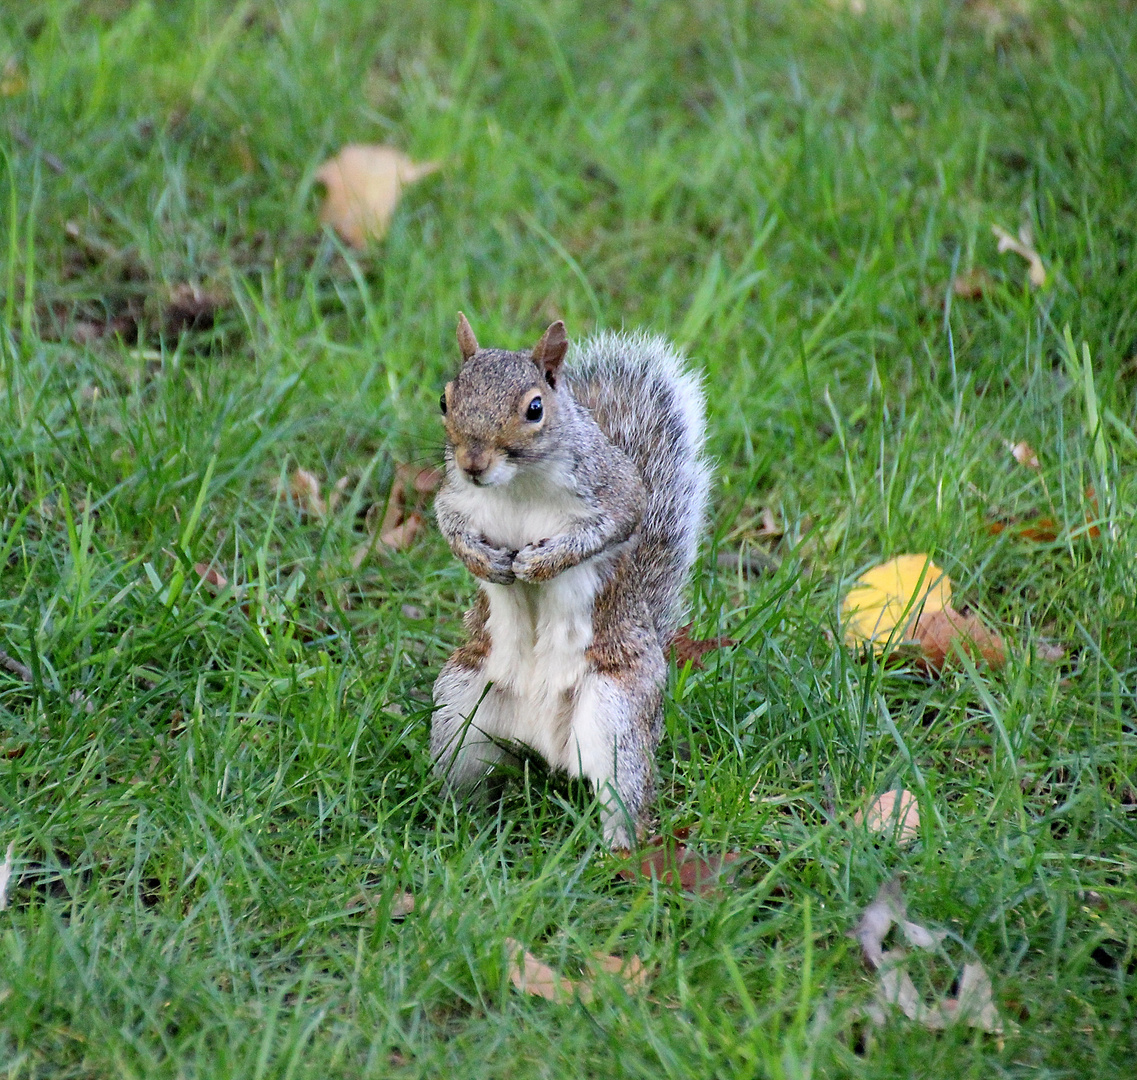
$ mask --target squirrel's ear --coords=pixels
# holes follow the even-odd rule
[[[568,342],[563,321],[559,320],[550,325],[533,351],[533,359],[542,370],[550,384],[554,385],[568,347]]]
[[[470,359],[478,350],[478,344],[471,327],[463,313],[459,311],[457,326],[457,338],[464,361]]]

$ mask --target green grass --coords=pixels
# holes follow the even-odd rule
[[[1130,3],[1008,2],[1001,26],[982,19],[999,5],[871,2],[864,16],[816,0],[666,4],[323,0],[149,3],[26,0],[0,13],[2,364],[0,378],[0,648],[33,671],[32,684],[0,670],[0,848],[14,840],[15,872],[0,926],[0,1068],[8,1077],[1074,1077],[1127,1075],[1137,1053],[1137,189],[1137,17]],[[438,391],[455,362],[454,317],[461,307],[483,342],[518,347],[562,315],[574,336],[599,328],[647,328],[678,339],[706,370],[717,477],[712,524],[692,595],[696,630],[740,639],[704,670],[674,673],[659,759],[661,828],[693,826],[695,847],[749,853],[735,886],[712,898],[617,879],[600,846],[598,813],[586,790],[528,765],[490,802],[455,808],[430,776],[428,694],[474,588],[437,534],[351,569],[368,505],[387,496],[396,462],[439,459]],[[863,664],[840,647],[839,597],[861,568],[903,551],[928,551],[1010,644],[1005,671],[963,670],[930,682],[907,668]],[[966,1028],[931,1034],[897,1016],[875,1033],[857,1018],[874,987],[847,933],[882,882],[899,873],[916,919],[949,930],[950,961],[982,960],[1009,1028],[1002,1041]],[[407,191],[386,241],[354,256],[318,227],[317,165],[346,141],[387,141],[445,168]],[[593,949],[641,956],[656,972],[646,996],[605,981],[589,1006],[522,997],[509,985],[503,939],[509,935],[570,976]],[[900,784],[918,793],[924,826],[915,846],[873,840],[851,822],[872,795]],[[305,518],[279,485],[298,466],[348,483],[346,504],[323,522]],[[757,543],[763,506],[785,524],[774,573],[742,578],[716,556]],[[168,314],[170,290],[188,282],[222,298],[213,326],[179,333]],[[990,231],[1026,222],[1050,274],[1039,291]],[[1062,526],[1054,543],[989,532],[988,521],[1044,515]],[[980,300],[950,296],[952,274],[983,268],[991,280]],[[139,334],[78,341],[75,327],[119,317]],[[954,970],[913,959],[916,982],[946,992]],[[230,583],[215,595],[192,568],[214,560]],[[1043,467],[1017,466],[1003,443],[1026,439]],[[418,903],[403,922],[387,915],[404,888]],[[1057,665],[1034,656],[1040,640],[1068,649]]]

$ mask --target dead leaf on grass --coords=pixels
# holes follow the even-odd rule
[[[509,961],[509,979],[520,992],[560,1003],[570,1002],[579,991],[590,991],[587,986],[562,977],[552,968],[540,961],[513,938],[505,938],[505,944]],[[581,993],[582,1000],[586,1000],[586,995]]]
[[[325,185],[326,197],[321,212],[321,221],[332,226],[345,242],[357,249],[365,249],[368,241],[381,239],[387,231],[403,187],[436,171],[441,165],[437,162],[417,163],[391,146],[354,144],[343,147],[337,155],[322,164],[315,177]]]
[[[216,591],[222,589],[228,584],[227,579],[220,571],[211,565],[199,562],[194,564],[195,572],[205,585]]]
[[[740,853],[729,852],[706,859],[672,838],[657,835],[648,840],[641,851],[636,853],[636,863],[621,867],[617,872],[618,876],[627,881],[656,879],[668,886],[677,884],[685,892],[698,895],[715,896],[719,894],[721,886],[730,881],[736,871],[733,866],[741,857]]]
[[[0,72],[0,97],[13,97],[21,94],[27,89],[27,79],[15,57],[9,57],[5,62],[3,68]]]
[[[415,896],[410,892],[405,890],[393,898],[389,910],[389,918],[393,921],[400,921],[404,919],[415,910]],[[347,903],[347,909],[352,910],[365,907],[374,914],[376,910],[376,904],[369,893],[365,890],[361,890]]]
[[[162,317],[163,326],[168,334],[175,336],[192,331],[205,331],[213,328],[217,312],[224,306],[225,298],[215,290],[205,289],[198,285],[189,283],[181,283],[171,289]]]
[[[942,610],[922,613],[913,630],[913,637],[921,646],[922,660],[931,671],[940,672],[949,660],[963,652],[973,659],[980,657],[993,669],[1000,669],[1006,662],[1006,651],[1002,638],[988,627],[974,614],[963,615],[949,606]]]
[[[1040,469],[1040,462],[1037,454],[1028,442],[1022,441],[1011,443],[1008,439],[1004,444],[1008,450],[1019,464],[1029,468]]]
[[[940,1030],[957,1023],[965,1023],[990,1033],[1002,1034],[1003,1025],[993,1001],[991,982],[982,965],[976,962],[964,963],[958,996],[930,1004],[924,1001],[904,966],[905,955],[902,949],[884,950],[883,945],[894,923],[899,926],[907,942],[914,947],[933,951],[945,941],[946,931],[934,931],[907,919],[905,902],[899,882],[895,879],[882,885],[873,901],[865,909],[857,925],[849,934],[860,943],[865,960],[879,975],[877,994],[880,1004],[896,1006],[908,1018],[932,1030]],[[879,1007],[868,1010],[869,1017],[879,1024],[884,1022],[885,1014]]]
[[[440,469],[397,463],[391,489],[385,504],[375,503],[368,510],[365,520],[368,539],[356,548],[351,559],[353,568],[358,569],[379,543],[391,550],[405,550],[409,548],[426,523],[424,510],[426,497],[440,486],[443,476]]]
[[[952,282],[952,289],[955,296],[961,299],[978,299],[990,291],[993,282],[990,275],[984,268],[974,268],[957,275]]]
[[[310,517],[323,518],[327,515],[327,505],[321,493],[319,480],[314,473],[302,468],[297,468],[292,475],[290,483],[290,492],[293,498],[297,501],[302,513]]]
[[[672,648],[677,666],[681,668],[689,661],[693,669],[700,670],[704,669],[703,657],[710,652],[737,644],[737,640],[723,636],[707,639],[693,639],[690,634],[693,624],[689,623],[677,630],[672,642]]]
[[[866,811],[858,810],[853,817],[857,825],[864,824],[870,831],[897,837],[900,843],[906,843],[917,839],[919,835],[920,820],[918,804],[915,796],[907,790],[885,792],[876,798]]]
[[[0,911],[5,910],[8,904],[7,893],[13,869],[13,860],[15,841],[11,841],[8,846],[3,864],[0,864]]]
[[[1033,239],[1029,227],[1025,225],[1020,228],[1018,239],[998,225],[993,223],[992,231],[998,239],[997,249],[1000,254],[1011,250],[1029,263],[1028,277],[1032,287],[1039,288],[1046,283],[1046,271],[1042,259],[1033,246]]]
[[[629,986],[636,989],[646,986],[651,972],[637,955],[625,958],[609,954],[593,953],[593,963],[598,969],[621,979]]]

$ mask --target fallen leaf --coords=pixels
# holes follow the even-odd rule
[[[1067,650],[1062,646],[1046,642],[1040,639],[1035,642],[1035,655],[1040,659],[1048,662],[1055,663],[1063,661],[1067,655]]]
[[[218,590],[222,589],[228,584],[227,579],[222,573],[213,566],[203,563],[195,563],[193,568],[203,583]]]
[[[779,538],[784,534],[784,530],[778,523],[773,511],[769,507],[764,507],[761,512],[761,523],[756,533],[759,538]]]
[[[849,934],[860,943],[864,957],[874,969],[879,969],[884,961],[883,943],[895,921],[904,917],[905,911],[903,898],[899,881],[894,879],[880,885],[875,899],[865,908],[857,925]]]
[[[554,969],[541,962],[514,939],[506,938],[504,943],[510,958],[509,977],[512,984],[521,992],[560,1003],[570,1002],[579,991],[583,1002],[591,997],[590,987],[559,976]]]
[[[742,857],[738,852],[730,852],[706,860],[673,838],[667,839],[656,835],[646,842],[634,865],[621,867],[617,872],[619,877],[628,881],[656,879],[668,887],[677,883],[683,891],[697,895],[714,896],[719,894],[720,887],[733,876],[732,865]]]
[[[871,831],[896,837],[900,843],[910,842],[918,838],[920,822],[918,804],[915,796],[907,790],[885,792],[876,798],[866,811],[858,810],[853,817],[857,825],[863,824]]]
[[[992,231],[998,239],[998,253],[1013,251],[1029,263],[1028,277],[1032,286],[1038,288],[1044,285],[1046,280],[1046,271],[1042,259],[1033,247],[1033,239],[1027,226],[1020,227],[1018,239],[997,224],[992,224]]]
[[[961,1020],[988,1033],[1003,1034],[1004,1027],[993,999],[993,990],[991,981],[982,964],[973,962],[964,964],[960,981],[958,999],[947,999],[943,1004],[946,1013],[953,1014],[957,1022]]]
[[[385,504],[375,503],[368,509],[364,522],[369,538],[356,548],[351,557],[352,568],[358,569],[375,548],[377,542],[392,550],[407,550],[427,521],[422,510],[426,495],[436,490],[444,477],[440,470],[398,463],[396,467],[391,489]],[[408,512],[408,507],[411,503],[416,507]]]
[[[11,841],[8,846],[4,862],[0,866],[0,910],[6,910],[8,902],[7,893],[13,869],[13,858],[15,841]]]
[[[441,166],[438,162],[417,163],[391,146],[354,144],[343,147],[337,155],[322,164],[315,177],[325,185],[326,197],[321,212],[321,221],[332,226],[345,242],[357,249],[364,249],[369,241],[381,239],[386,233],[403,187],[432,173]]]
[[[182,283],[172,288],[163,313],[163,324],[167,333],[175,336],[188,331],[202,331],[211,329],[214,325],[217,312],[225,302],[220,293],[189,283]]]
[[[627,958],[623,958],[608,954],[596,953],[592,956],[594,964],[601,970],[607,973],[618,977],[630,986],[637,989],[644,987],[648,980],[650,974],[649,970],[638,956],[634,955]]]
[[[397,478],[402,481],[403,485],[421,494],[428,494],[434,492],[440,487],[444,477],[444,472],[438,468],[430,467],[423,467],[397,462],[395,472]]]
[[[881,885],[875,898],[865,909],[857,925],[848,935],[859,941],[865,959],[873,969],[880,972],[877,993],[880,1004],[896,1006],[908,1018],[932,1030],[941,1030],[961,1021],[991,1033],[1002,1034],[1003,1025],[994,1004],[991,983],[982,965],[976,962],[964,963],[958,996],[929,1005],[921,996],[903,964],[905,957],[902,949],[884,950],[883,944],[893,924],[898,924],[910,945],[932,951],[946,940],[946,931],[932,931],[906,918],[906,906],[898,880],[894,879]],[[877,1006],[866,1010],[867,1016],[876,1023],[883,1024],[886,1014]]]
[[[920,614],[939,611],[951,604],[951,580],[924,554],[899,556],[864,573],[847,593],[841,608],[845,642],[852,648],[870,642],[875,652],[881,652],[890,639],[895,642],[907,637],[905,632]]]
[[[350,484],[350,478],[346,475],[340,477],[336,482],[328,498],[328,511],[334,513],[341,504]]]
[[[415,897],[410,891],[404,891],[392,899],[388,917],[393,921],[400,921],[404,919],[415,910]],[[363,889],[347,903],[347,909],[351,910],[365,907],[373,913],[376,909],[376,905],[370,894]]]
[[[693,669],[700,670],[704,668],[702,657],[715,650],[737,644],[736,640],[725,636],[708,639],[696,639],[689,637],[693,623],[688,623],[677,631],[672,641],[672,648],[677,666],[682,667],[689,661]]]
[[[0,97],[10,97],[17,96],[25,91],[27,87],[27,80],[20,68],[17,60],[13,57],[9,57],[5,62],[3,69],[0,73]]]
[[[1017,462],[1022,465],[1034,469],[1040,469],[1040,464],[1038,456],[1029,443],[1022,441],[1013,444],[1008,441],[1004,443]]]
[[[297,502],[303,514],[311,517],[324,518],[327,513],[327,505],[321,494],[319,480],[313,473],[302,468],[297,468],[292,475],[290,482],[290,493]]]
[[[987,532],[992,535],[998,535],[1008,530],[1018,538],[1040,543],[1051,543],[1057,540],[1060,530],[1053,518],[1043,516],[1024,522],[1013,520],[992,520],[987,523]]]
[[[956,276],[952,281],[952,289],[955,296],[962,299],[978,299],[991,290],[992,280],[988,272],[982,268],[974,268]]]
[[[1002,638],[990,629],[974,614],[962,615],[949,605],[942,610],[922,613],[914,626],[912,636],[921,645],[923,661],[931,671],[940,672],[948,660],[961,651],[973,658],[980,656],[993,669],[1001,668],[1006,662],[1006,651]]]
[[[401,551],[407,549],[425,524],[425,519],[419,512],[415,511],[398,524],[383,530],[380,534],[380,539],[382,543],[393,550]]]

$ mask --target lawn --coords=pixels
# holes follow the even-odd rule
[[[0,386],[0,849],[13,848],[0,927],[0,1070],[10,1077],[1126,1077],[1137,1056],[1137,10],[1126,0],[648,2],[372,0],[19,0],[0,11]],[[455,806],[432,777],[428,741],[432,679],[456,642],[475,586],[431,524],[404,548],[357,557],[403,466],[441,460],[438,392],[458,361],[453,324],[463,309],[483,344],[523,347],[561,316],[572,338],[603,328],[644,328],[677,340],[706,374],[716,488],[690,603],[695,635],[738,641],[670,672],[657,824],[708,858],[739,853],[732,882],[704,895],[615,871],[589,790],[527,762],[487,799]],[[929,678],[904,650],[884,663],[844,647],[839,604],[864,569],[900,553],[929,553],[952,578],[956,599],[1005,638],[1006,666],[964,663]],[[989,973],[1003,1035],[960,1024],[935,1032],[888,1005],[874,1022],[877,978],[849,933],[882,884],[897,880],[913,920],[946,934],[936,951],[912,950],[907,967],[925,1002],[950,994],[966,962]],[[355,252],[319,224],[319,164],[350,142],[387,143],[442,168],[406,190],[386,238]],[[521,994],[511,983],[507,937],[572,979],[595,951],[642,959],[650,976],[642,990],[606,975],[567,1002]],[[916,841],[870,832],[855,818],[883,791],[913,791],[922,817]],[[1028,258],[999,248],[993,225],[1024,237],[1046,277],[1032,284]],[[291,490],[297,468],[316,477],[328,510]],[[1010,452],[1021,441],[1037,454],[1037,469]]]

